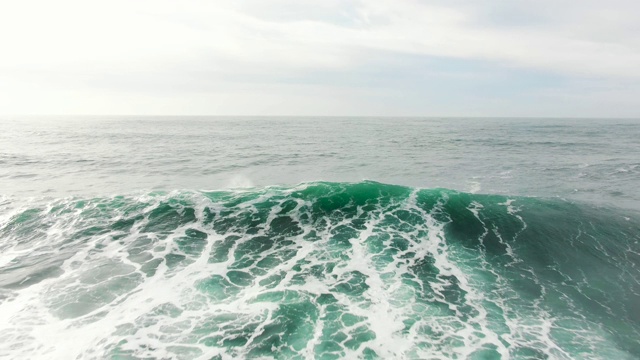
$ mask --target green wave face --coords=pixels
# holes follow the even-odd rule
[[[62,200],[17,212],[0,227],[0,313],[12,314],[0,323],[0,353],[55,358],[92,357],[118,359],[172,358],[266,358],[287,359],[386,358],[557,359],[584,358],[635,358],[640,356],[640,224],[637,217],[557,200],[470,194],[441,189],[415,189],[372,182],[353,183],[310,183],[291,188],[269,188],[238,191],[153,193],[144,196]]]

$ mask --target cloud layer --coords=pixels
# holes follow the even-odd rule
[[[444,1],[383,0],[367,1],[312,0],[303,2],[290,0],[219,2],[199,0],[171,1],[24,1],[0,4],[0,42],[4,50],[0,60],[0,113],[49,114],[123,114],[318,115],[613,116],[639,116],[640,65],[640,3],[625,0],[599,1],[520,1],[516,0]]]

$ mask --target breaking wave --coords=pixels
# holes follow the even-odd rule
[[[171,358],[182,359],[283,358],[415,358],[534,359],[545,358],[637,358],[640,354],[640,223],[637,214],[560,200],[464,193],[445,189],[418,189],[366,181],[359,183],[307,183],[292,187],[253,188],[234,191],[183,191],[87,199],[58,199],[35,205],[14,204],[3,198],[4,209],[13,208],[0,222],[0,354],[16,358],[109,358],[118,359]]]

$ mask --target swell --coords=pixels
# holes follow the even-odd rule
[[[640,354],[640,283],[640,220],[633,214],[560,200],[462,193],[444,189],[418,189],[372,182],[350,183],[315,182],[291,187],[273,187],[239,191],[179,192],[87,199],[60,199],[11,213],[0,225],[0,333],[4,340],[0,354],[48,357],[147,357],[220,358],[273,356],[277,358],[315,357],[414,358],[512,357],[517,358],[634,358]]]

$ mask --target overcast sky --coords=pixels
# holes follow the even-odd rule
[[[88,0],[0,1],[0,114],[301,115],[515,116],[640,117],[640,0],[437,0],[433,1],[399,0],[340,1],[336,0],[144,1],[130,0],[92,1]]]

